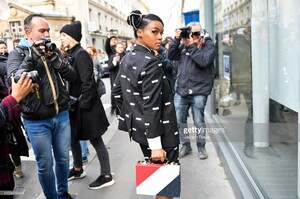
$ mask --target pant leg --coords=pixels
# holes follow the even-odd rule
[[[82,167],[82,152],[80,142],[75,140],[74,134],[72,132],[71,139],[71,148],[73,159],[73,163],[74,167],[78,168]]]
[[[68,191],[68,185],[69,163],[69,156],[71,137],[71,131],[68,111],[65,111],[55,116],[54,120],[55,129],[53,135],[53,150],[55,161],[55,172],[57,184],[57,189],[58,195],[62,195],[65,191]]]
[[[87,157],[87,150],[88,152],[87,141],[85,140],[81,140],[80,142],[82,153],[82,157]]]
[[[205,147],[206,141],[205,136],[206,138],[206,133],[205,116],[204,112],[207,100],[207,96],[201,95],[195,95],[197,96],[193,96],[192,105],[191,104],[193,117],[195,127],[198,129],[199,129],[199,131],[197,135],[197,147]]]
[[[187,113],[190,106],[189,104],[189,100],[180,96],[180,94],[176,93],[175,92],[174,101],[175,109],[176,113],[178,128],[179,129],[180,143],[187,146],[190,146],[189,131],[187,131],[188,126],[187,125]]]
[[[109,155],[106,147],[101,136],[98,137],[90,140],[90,142],[95,149],[97,154],[98,159],[100,163],[101,168],[100,170],[100,174],[102,175],[109,174],[111,173],[110,162]]]
[[[253,115],[252,98],[252,93],[250,92],[247,92],[243,93],[243,97],[244,96],[248,111],[248,114],[247,119],[245,125],[245,130],[244,128],[245,134],[245,145],[246,147],[253,146],[254,143],[252,142],[254,141],[253,134]]]
[[[38,174],[38,178],[42,188],[44,194],[47,199],[56,199],[57,195],[55,183],[55,178],[53,168],[52,145],[53,132],[53,128],[52,119],[40,120],[31,120],[23,119],[25,129],[31,142],[37,164]]]

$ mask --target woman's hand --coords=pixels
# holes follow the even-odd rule
[[[11,96],[15,98],[18,103],[24,98],[32,91],[33,91],[34,84],[33,84],[31,79],[26,74],[26,72],[24,72],[21,76],[17,83],[15,82],[13,77],[11,78],[12,86]]]
[[[151,159],[155,161],[159,161],[164,162],[165,158],[166,158],[166,154],[165,150],[161,149],[155,149],[151,151]]]

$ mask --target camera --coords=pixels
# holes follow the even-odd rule
[[[24,69],[19,69],[19,71],[18,69],[14,75],[14,81],[17,83],[21,77],[21,75],[25,72],[27,72],[26,76],[29,77],[31,78],[29,79],[31,79],[33,83],[37,83],[40,78],[37,71],[35,70],[28,72]]]
[[[46,52],[51,51],[52,52],[56,50],[56,48],[57,48],[55,43],[52,43],[50,39],[48,38],[43,38],[41,39],[44,46],[45,46],[45,50]]]
[[[190,37],[191,31],[191,27],[187,26],[189,27],[183,27],[178,29],[182,31],[180,34],[180,38],[185,39]]]
[[[8,57],[9,53],[8,55],[8,52],[0,52],[0,55],[7,57]]]

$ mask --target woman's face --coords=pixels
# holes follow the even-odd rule
[[[161,44],[162,40],[163,28],[164,28],[161,22],[157,21],[150,21],[148,25],[143,29],[139,29],[137,30],[138,40],[139,43],[146,46],[151,49],[156,50],[158,50]]]
[[[61,43],[64,48],[69,48],[71,43],[70,35],[69,37],[66,33],[62,32],[60,35],[60,39]]]

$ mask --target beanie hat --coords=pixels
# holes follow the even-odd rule
[[[77,41],[80,42],[81,38],[82,38],[81,29],[81,22],[79,21],[75,21],[70,24],[67,24],[61,28],[60,32],[61,34],[63,32],[67,34]]]

